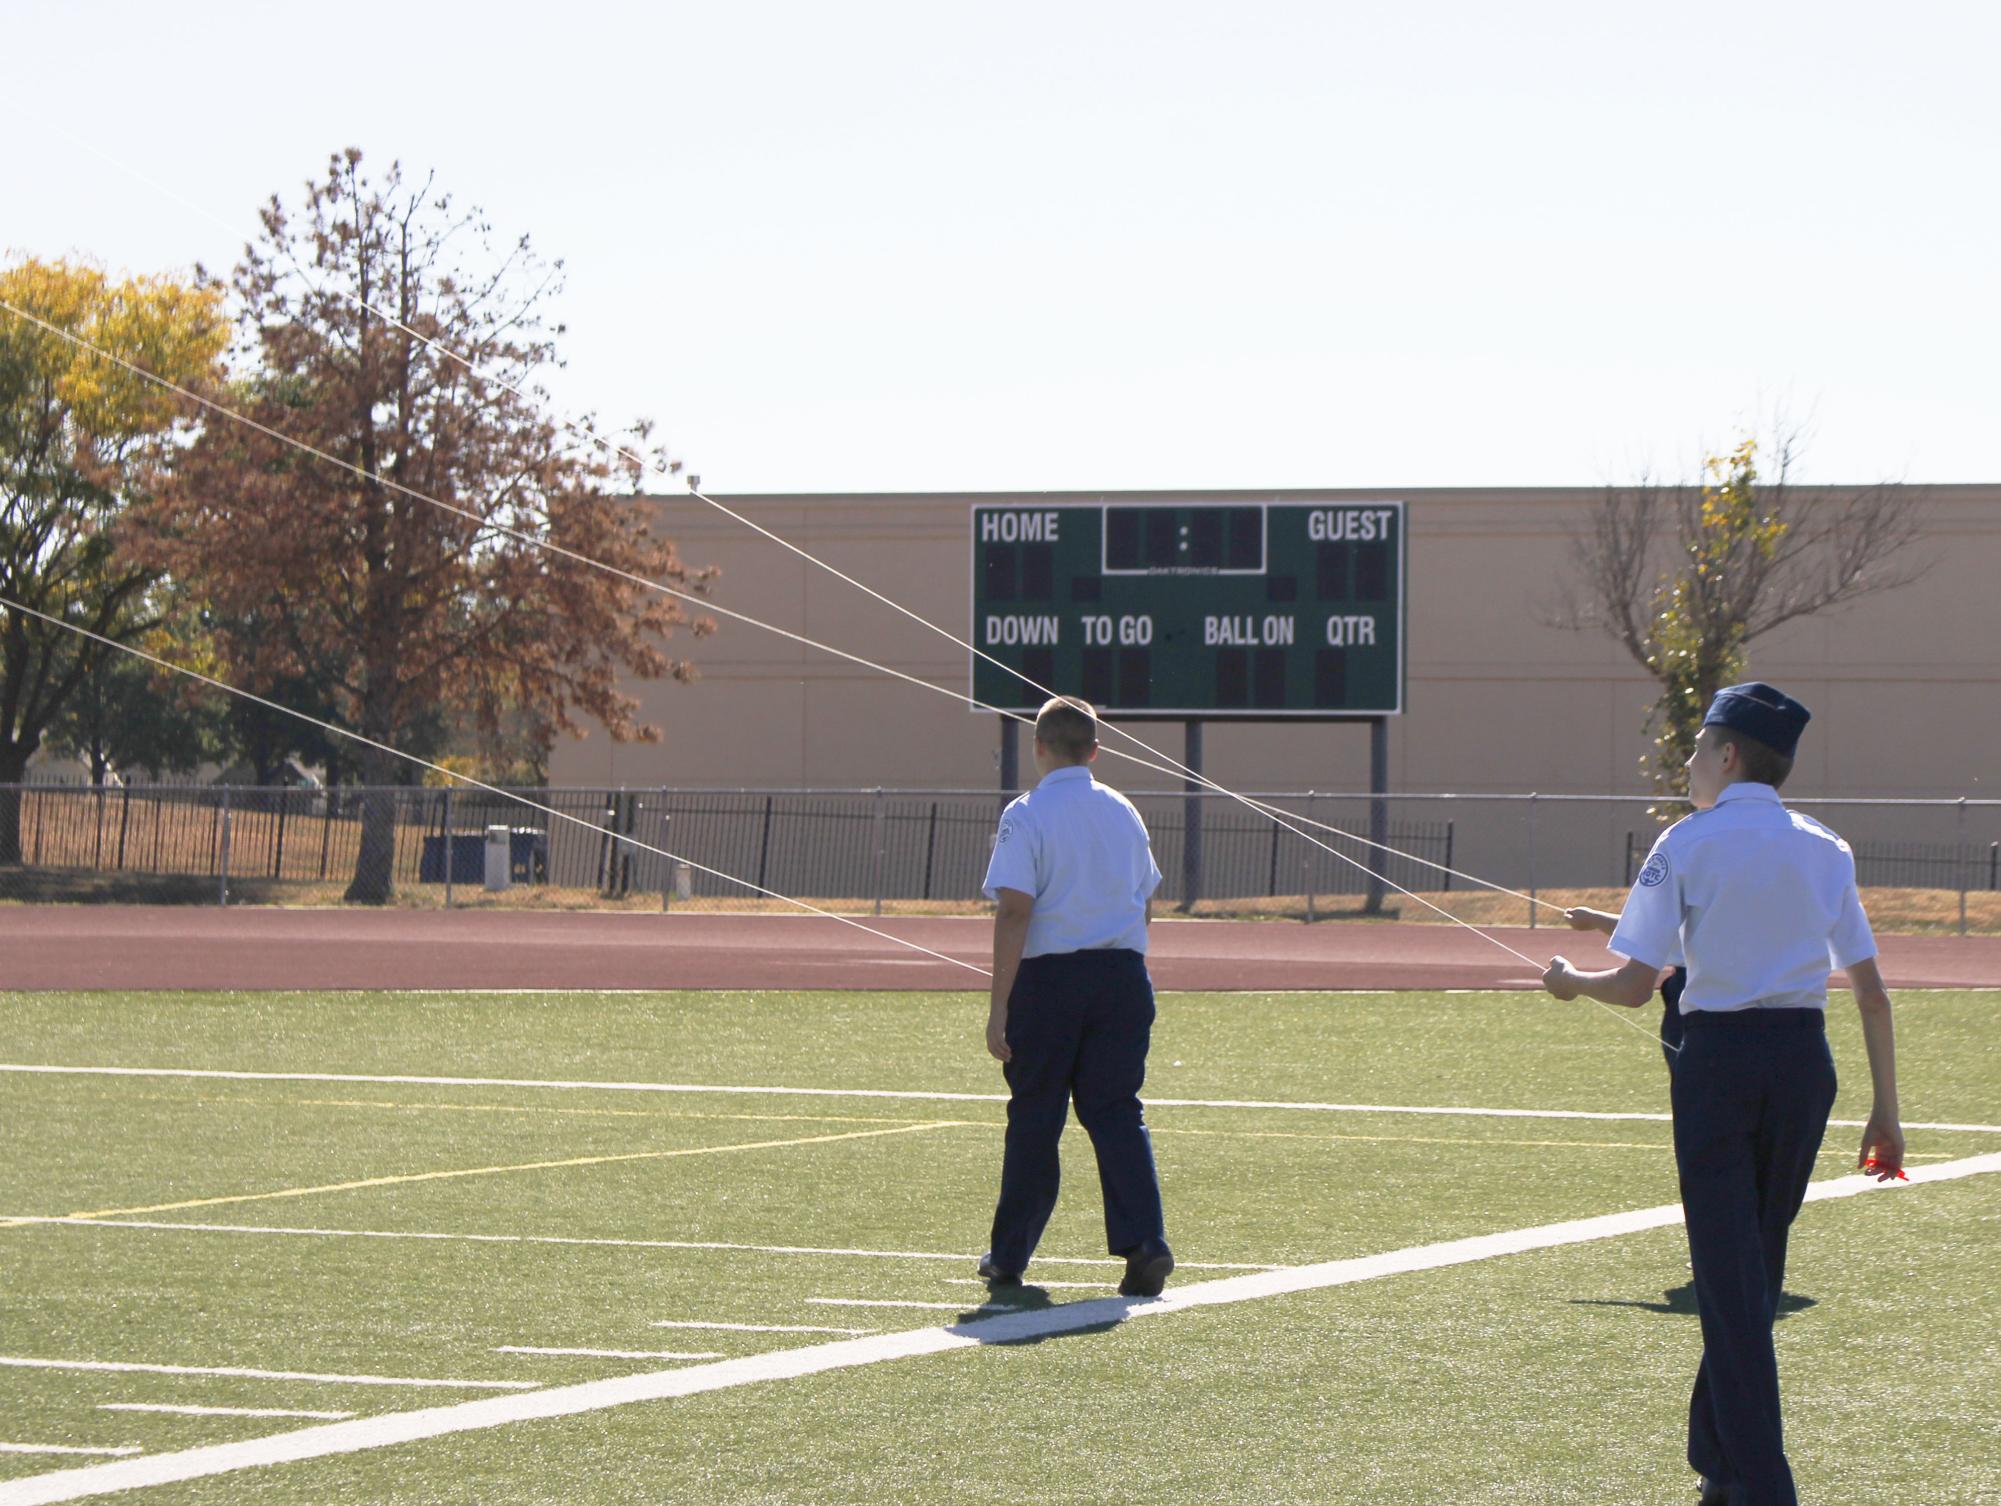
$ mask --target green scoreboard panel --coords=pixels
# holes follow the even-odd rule
[[[1132,502],[975,505],[972,509],[972,641],[979,650],[1040,684],[1129,717],[1204,718],[1356,717],[1402,713],[1404,696],[1404,590],[1407,572],[1405,509],[1401,501],[1345,501],[1314,504]],[[1033,712],[1044,697],[1007,671],[973,654],[972,697],[992,707]]]

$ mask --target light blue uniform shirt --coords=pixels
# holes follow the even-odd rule
[[[1828,972],[1875,957],[1876,945],[1858,896],[1852,851],[1845,841],[1813,818],[1787,809],[1770,785],[1740,781],[1725,788],[1713,809],[1693,814],[1660,835],[1632,890],[1608,947],[1620,956],[1659,967],[1682,948],[1690,974],[1679,1006],[1683,1014],[1748,1008],[1825,1008]]]
[[[1002,815],[983,889],[990,899],[1003,887],[1032,895],[1034,902],[1023,957],[1104,948],[1147,950],[1146,904],[1161,880],[1142,818],[1125,796],[1094,780],[1088,768],[1079,764],[1050,770],[1034,788],[1009,804]]]

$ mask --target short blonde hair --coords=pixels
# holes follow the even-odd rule
[[[1091,704],[1077,697],[1060,696],[1051,699],[1042,706],[1035,719],[1035,737],[1052,753],[1071,762],[1082,761],[1097,744],[1097,715]]]

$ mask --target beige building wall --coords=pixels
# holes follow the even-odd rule
[[[1397,792],[1641,793],[1649,680],[1609,638],[1542,625],[1572,568],[1568,542],[1602,494],[1598,488],[1372,489],[1111,494],[1115,500],[1337,502],[1401,497],[1409,509],[1408,712],[1390,723],[1390,787]],[[1918,582],[1793,625],[1752,646],[1749,674],[1784,685],[1815,712],[1788,795],[1860,797],[2001,796],[2001,485],[1909,487],[1926,520]],[[725,618],[713,638],[675,642],[700,670],[699,683],[633,686],[662,743],[613,745],[601,734],[558,748],[551,770],[556,784],[632,786],[994,788],[998,730],[993,716]],[[970,627],[970,506],[1101,500],[1100,493],[959,494],[731,496],[728,505],[961,637]],[[714,602],[963,694],[968,685],[967,652],[693,499],[655,498],[659,525],[691,563],[720,566]],[[1366,790],[1368,737],[1362,724],[1213,724],[1204,733],[1208,775],[1237,790]],[[1541,851],[1589,850],[1594,871],[1635,823],[1634,808],[1539,813]],[[1468,812],[1460,851],[1468,866],[1523,867],[1521,813]],[[1836,825],[1914,839],[1953,839],[1955,813],[1897,818],[1845,811]],[[1105,759],[1102,777],[1131,789],[1173,788],[1171,779]],[[1177,758],[1184,752],[1178,725],[1140,722],[1131,730]]]

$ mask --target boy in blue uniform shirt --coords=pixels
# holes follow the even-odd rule
[[[1823,1030],[1829,968],[1846,969],[1861,1013],[1874,1097],[1857,1162],[1883,1180],[1899,1174],[1905,1151],[1897,1100],[1891,1008],[1856,887],[1853,853],[1830,829],[1784,806],[1777,795],[1810,712],[1768,684],[1750,683],[1717,693],[1688,764],[1693,815],[1663,833],[1647,859],[1609,943],[1628,962],[1617,970],[1583,974],[1556,957],[1543,979],[1552,994],[1638,1008],[1679,941],[1689,970],[1680,1006],[1685,1032],[1672,1077],[1674,1141],[1704,1345],[1690,1406],[1687,1450],[1705,1506],[1798,1506],[1783,1445],[1779,1382],[1772,1336],[1790,1226],[1801,1205],[1835,1095],[1835,1073]]]
[[[1018,1283],[1057,1201],[1059,1182],[1058,1142],[1073,1098],[1096,1155],[1104,1201],[1108,1249],[1127,1260],[1122,1295],[1158,1296],[1172,1268],[1154,1160],[1139,1098],[1154,1015],[1153,993],[1145,962],[1152,896],[1161,879],[1142,819],[1125,797],[1094,780],[1088,766],[1097,753],[1096,714],[1087,702],[1062,696],[1046,703],[1036,718],[1034,752],[1041,780],[1004,810],[983,889],[997,904],[987,1048],[1002,1064],[1010,1095],[1000,1194],[980,1275],[997,1285]]]

